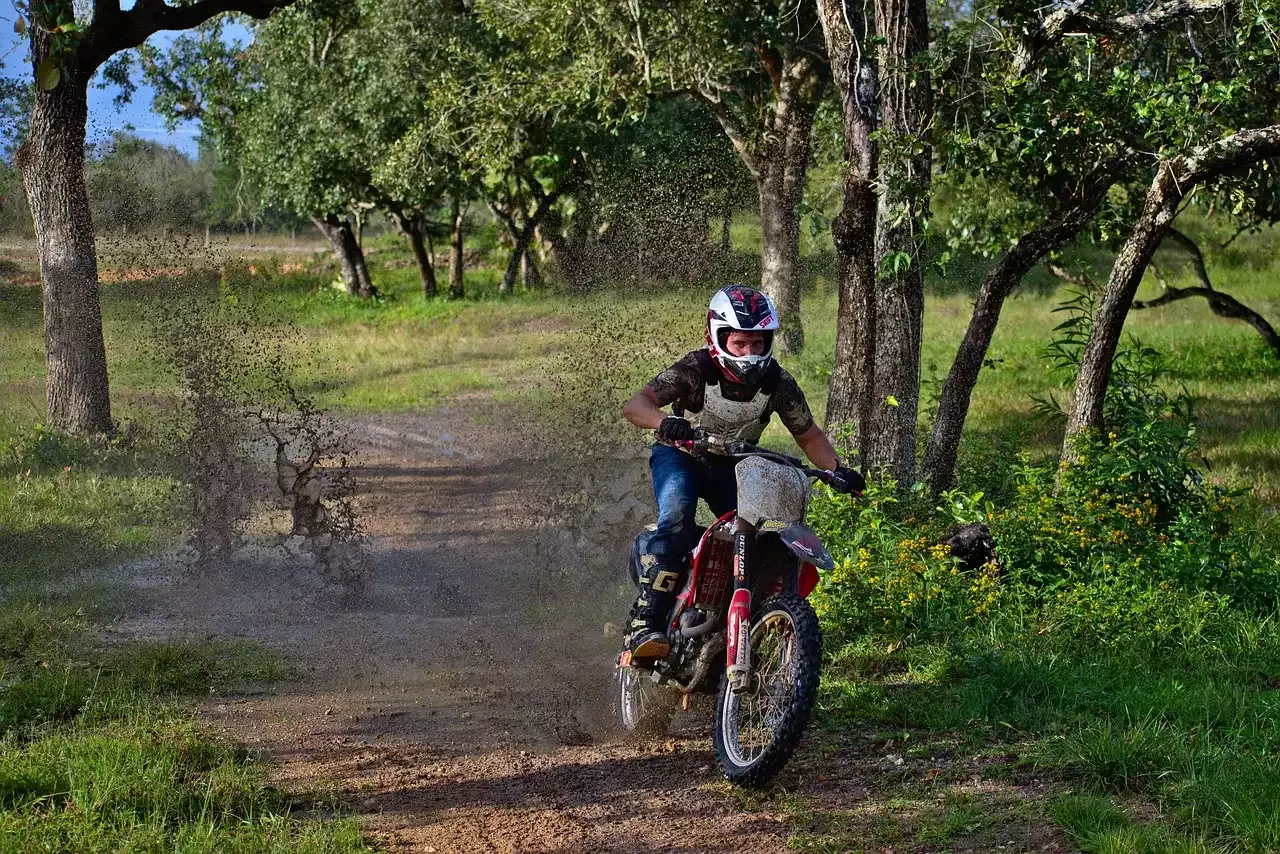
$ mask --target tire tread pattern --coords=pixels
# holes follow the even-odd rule
[[[817,696],[821,671],[821,632],[817,616],[807,599],[794,595],[784,595],[767,599],[757,611],[762,616],[774,610],[783,609],[788,613],[795,628],[798,658],[796,688],[793,692],[773,742],[756,761],[746,768],[738,768],[729,759],[724,740],[723,708],[728,690],[727,678],[722,674],[715,706],[714,746],[720,768],[729,782],[745,788],[759,787],[771,781],[791,757],[810,719]]]

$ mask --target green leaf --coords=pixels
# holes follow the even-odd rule
[[[898,408],[899,404],[895,396],[890,395],[886,397],[885,401],[889,406]]]
[[[61,69],[53,58],[47,57],[39,63],[36,69],[36,79],[38,87],[43,91],[50,91],[56,88],[61,79]]]

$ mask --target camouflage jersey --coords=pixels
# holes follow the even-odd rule
[[[708,351],[703,349],[693,351],[659,374],[647,385],[656,395],[660,407],[671,404],[673,412],[718,435],[749,442],[758,442],[773,413],[777,413],[792,435],[797,436],[809,430],[815,422],[804,396],[795,379],[775,362],[759,386],[746,386],[728,382],[715,366]]]

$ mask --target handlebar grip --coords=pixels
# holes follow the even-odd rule
[[[834,472],[828,477],[823,480],[836,491],[846,495],[853,493],[853,485],[844,478]]]

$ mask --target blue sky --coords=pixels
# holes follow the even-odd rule
[[[114,88],[102,89],[91,85],[89,97],[88,143],[105,141],[117,130],[130,129],[135,135],[176,147],[192,156],[196,154],[199,129],[196,123],[185,123],[171,131],[165,127],[163,119],[152,112],[153,89],[140,83],[131,102],[117,109],[113,101],[118,91]],[[3,4],[0,9],[0,75],[11,78],[31,74],[26,58],[26,42],[13,31],[14,12],[9,4]],[[249,31],[235,24],[223,31],[233,38],[246,43],[252,39]],[[177,33],[158,33],[150,42],[163,48],[171,43]],[[133,4],[127,2],[121,5],[127,8]]]

